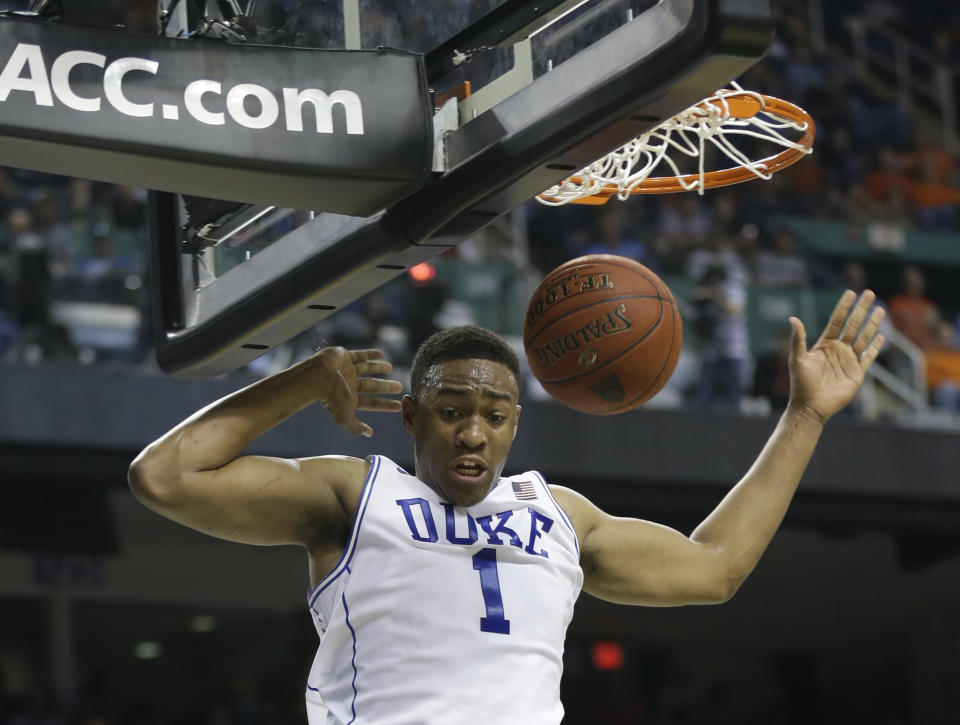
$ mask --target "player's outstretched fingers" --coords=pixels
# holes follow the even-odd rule
[[[326,406],[335,422],[343,427],[350,433],[354,435],[363,435],[368,437],[372,435],[372,428],[358,420],[355,415],[356,403],[353,390],[342,373],[338,369],[335,373],[336,382],[327,401]]]
[[[865,290],[861,295],[858,301],[850,315],[846,325],[840,338],[842,342],[849,343],[853,342],[859,333],[867,314],[875,299],[875,294],[870,290]]]
[[[354,366],[358,376],[387,375],[393,371],[393,366],[388,360],[374,360],[372,361],[355,362]]]
[[[861,369],[865,372],[870,366],[876,358],[882,348],[885,339],[883,334],[877,334],[866,349],[860,356],[859,362]]]
[[[791,343],[792,347],[791,352],[791,359],[798,360],[804,356],[807,352],[807,345],[805,327],[800,319],[792,316],[788,319],[791,327]]]
[[[838,339],[847,319],[850,310],[856,299],[856,293],[851,290],[846,290],[838,301],[819,340]]]
[[[885,315],[885,310],[880,307],[876,307],[871,314],[867,322],[862,328],[853,343],[853,350],[859,356],[864,352],[875,335]]]
[[[393,412],[400,411],[402,407],[400,401],[386,396],[399,394],[403,392],[403,385],[400,381],[380,378],[360,377],[357,382],[358,398],[357,409],[370,411]]]
[[[360,395],[358,399],[357,408],[359,410],[381,412],[398,412],[402,410],[402,405],[400,400],[366,395]]]
[[[349,351],[350,358],[355,363],[360,363],[372,360],[378,360],[384,358],[385,356],[383,351],[378,349],[365,349],[361,350],[353,350]]]
[[[385,395],[398,394],[403,391],[403,385],[400,381],[382,378],[366,377],[361,377],[357,379],[357,391],[361,394],[380,394]]]

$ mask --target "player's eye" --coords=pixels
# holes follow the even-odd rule
[[[459,414],[458,410],[451,408],[445,408],[440,410],[440,415],[442,418],[451,419],[456,418]]]
[[[506,420],[506,416],[500,413],[493,413],[488,416],[488,420],[494,424],[498,424],[502,423]]]

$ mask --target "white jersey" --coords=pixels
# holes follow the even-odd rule
[[[564,638],[583,579],[577,539],[569,518],[552,497],[541,474],[533,472],[500,479],[483,501],[467,508],[450,505],[425,484],[382,456],[373,456],[348,543],[338,564],[311,592],[307,601],[321,641],[307,683],[307,709],[310,725],[464,725],[490,723],[501,725],[557,725],[564,715],[559,696]]]

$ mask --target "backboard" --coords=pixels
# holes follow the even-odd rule
[[[365,217],[335,213],[318,197],[313,209],[295,209],[234,201],[218,203],[166,193],[152,194],[152,238],[157,312],[158,361],[166,372],[182,376],[208,376],[234,370],[415,265],[455,245],[587,163],[722,87],[760,59],[772,40],[770,0],[448,0],[337,0],[320,2],[281,0],[210,2],[164,2],[172,11],[161,18],[169,36],[208,35],[230,43],[253,43],[374,53],[397,48],[420,55],[432,117],[430,170],[418,187]]]

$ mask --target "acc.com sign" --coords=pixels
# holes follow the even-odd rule
[[[0,16],[0,160],[6,165],[209,197],[367,216],[429,182],[433,148],[432,117],[422,55],[396,50],[354,51],[294,48],[170,38]]]
[[[80,112],[95,113],[100,112],[103,98],[120,113],[133,118],[154,118],[158,110],[165,120],[179,120],[181,111],[180,104],[132,101],[124,91],[124,81],[130,74],[143,73],[156,76],[161,68],[158,61],[133,57],[123,57],[107,63],[107,55],[83,50],[68,51],[56,56],[49,69],[40,45],[20,43],[14,49],[0,72],[0,102],[6,102],[11,93],[18,91],[32,95],[36,106],[54,107],[54,96],[66,107]],[[264,86],[253,83],[238,83],[224,93],[223,83],[215,80],[201,79],[188,83],[183,92],[182,107],[193,119],[211,126],[225,126],[228,117],[241,126],[250,129],[264,129],[274,126],[281,117],[287,131],[304,132],[304,105],[312,106],[316,133],[334,134],[333,110],[336,105],[343,108],[346,133],[362,135],[364,131],[362,102],[356,92],[342,89],[328,93],[318,89],[282,88],[280,98]],[[71,85],[71,72],[80,65],[103,69],[102,95],[80,95]]]

